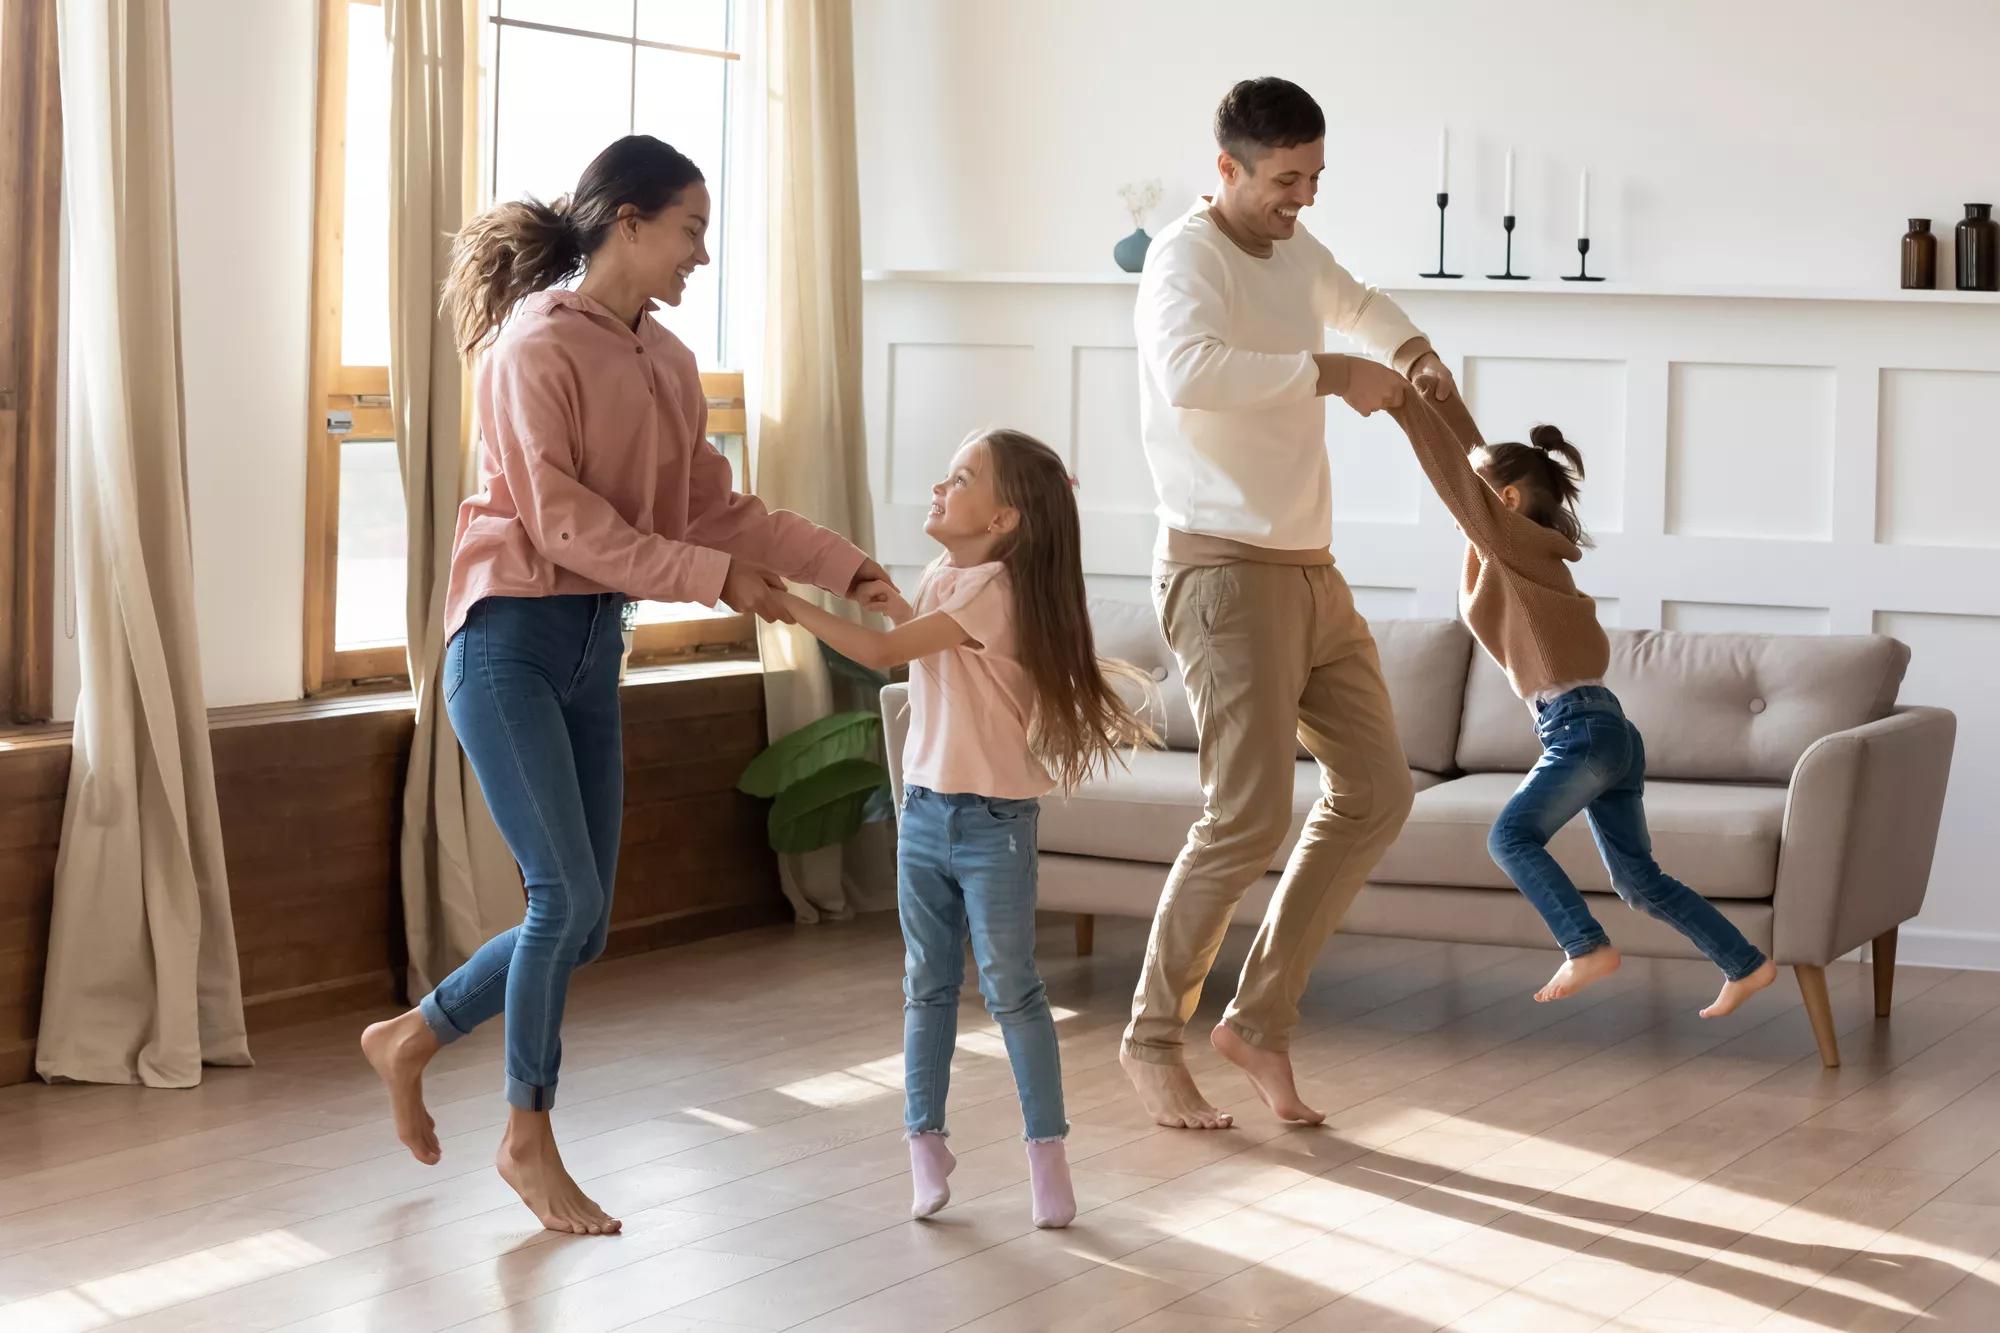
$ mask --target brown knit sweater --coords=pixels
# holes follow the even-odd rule
[[[1515,691],[1526,700],[1554,686],[1602,679],[1609,662],[1609,642],[1597,619],[1593,600],[1577,590],[1569,564],[1580,559],[1583,551],[1566,537],[1505,506],[1474,470],[1467,454],[1484,443],[1459,394],[1439,404],[1415,391],[1406,393],[1403,407],[1391,411],[1411,441],[1421,466],[1468,540],[1459,599],[1461,615],[1479,643],[1505,671]]]

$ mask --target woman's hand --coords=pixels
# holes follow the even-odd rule
[[[782,578],[771,571],[732,557],[720,600],[734,612],[752,614],[771,623],[797,623],[787,603],[787,586]]]
[[[861,602],[863,586],[873,583],[885,585],[890,592],[900,596],[900,591],[884,569],[872,559],[865,558],[855,575],[846,594],[849,600]]]

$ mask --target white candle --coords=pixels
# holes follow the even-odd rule
[[[1579,239],[1587,238],[1589,234],[1589,191],[1590,183],[1589,172],[1586,168],[1581,171],[1579,193],[1577,235]]]
[[[1503,215],[1510,217],[1515,215],[1515,153],[1511,148],[1507,153],[1505,161],[1505,182]]]
[[[1448,129],[1441,129],[1439,138],[1437,194],[1448,193],[1448,164],[1449,152]]]

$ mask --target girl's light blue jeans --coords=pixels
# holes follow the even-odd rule
[[[899,911],[906,948],[905,1005],[905,1127],[910,1134],[943,1133],[964,968],[964,942],[970,934],[983,1000],[1003,1035],[1030,1140],[1060,1139],[1067,1133],[1056,1028],[1034,957],[1039,802],[937,793],[915,785],[906,789],[899,838]]]

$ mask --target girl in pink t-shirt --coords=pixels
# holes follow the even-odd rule
[[[787,602],[796,619],[838,651],[879,670],[910,663],[910,712],[899,845],[899,910],[906,944],[905,1011],[906,1122],[913,1174],[913,1217],[929,1217],[947,1204],[954,1158],[945,1143],[945,1117],[966,937],[970,933],[986,1005],[1002,1031],[1023,1109],[1036,1226],[1066,1227],[1077,1211],[1063,1144],[1067,1133],[1056,1030],[1034,959],[1038,799],[1055,787],[1069,791],[1125,749],[1154,737],[1113,688],[1108,676],[1140,673],[1097,658],[1087,611],[1073,483],[1055,452],[1020,431],[996,430],[975,435],[960,448],[934,494],[925,530],[946,552],[925,574],[913,607],[892,596],[879,602],[896,626],[888,632],[857,626],[798,598]]]

